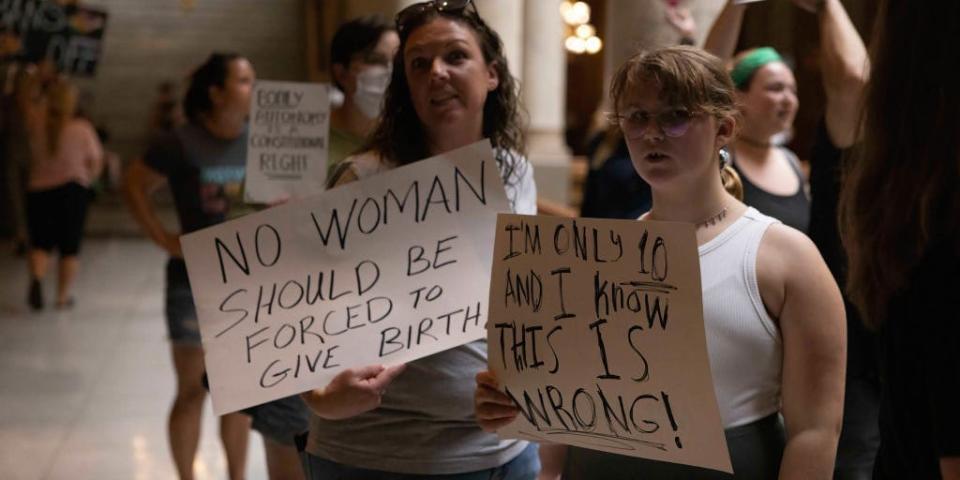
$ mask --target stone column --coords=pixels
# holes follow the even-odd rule
[[[564,135],[566,104],[566,54],[563,44],[565,32],[564,24],[559,12],[559,2],[551,0],[526,0],[523,4],[523,78],[521,90],[523,102],[529,116],[529,128],[527,132],[527,143],[528,157],[534,166],[539,196],[564,205],[568,204],[570,185],[570,152],[565,142]]]
[[[484,20],[500,37],[504,45],[505,54],[512,74],[519,80],[523,80],[523,63],[526,52],[524,48],[523,37],[524,24],[523,20],[524,12],[524,5],[529,0],[483,0],[479,2],[475,1],[478,11]]]

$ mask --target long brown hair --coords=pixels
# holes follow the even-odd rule
[[[433,8],[424,10],[423,14],[406,22],[400,34],[400,46],[394,59],[391,80],[386,92],[381,117],[363,150],[372,150],[385,159],[401,166],[430,156],[421,122],[415,111],[410,95],[404,67],[404,48],[411,33],[436,18],[441,17],[456,21],[468,27],[475,33],[485,61],[494,67],[499,78],[499,84],[495,90],[488,93],[484,106],[482,133],[497,149],[497,160],[504,182],[508,184],[516,181],[522,168],[527,168],[519,156],[524,154],[525,146],[517,82],[510,73],[500,37],[479,15],[469,9],[456,13],[439,12]]]
[[[842,239],[849,258],[847,291],[850,297],[859,308],[867,324],[876,328],[884,322],[886,308],[892,295],[904,287],[911,272],[933,247],[945,247],[953,254],[958,253],[958,213],[960,209],[960,97],[954,79],[960,67],[960,57],[953,42],[959,35],[960,2],[914,2],[884,1],[881,7],[872,44],[872,65],[862,113],[864,142],[845,174],[840,210]]]
[[[54,81],[48,88],[46,95],[45,138],[45,144],[48,154],[55,155],[58,149],[62,131],[66,126],[76,115],[78,95],[77,88],[66,79],[61,77]]]
[[[732,81],[720,59],[698,48],[689,46],[672,46],[650,51],[642,51],[632,56],[620,67],[611,80],[609,96],[613,107],[613,119],[619,118],[621,102],[627,94],[645,83],[652,83],[659,86],[664,102],[670,106],[681,107],[694,114],[707,114],[718,119],[728,117],[734,119],[735,125],[739,124],[741,116]],[[742,182],[734,169],[722,160],[719,166],[724,189],[741,201],[743,196]]]

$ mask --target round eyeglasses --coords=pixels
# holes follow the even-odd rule
[[[628,111],[624,114],[616,114],[611,117],[619,123],[621,130],[628,136],[633,137],[645,135],[654,123],[666,137],[676,138],[684,135],[688,130],[695,115],[684,109],[671,109],[655,114],[637,109],[637,110]]]

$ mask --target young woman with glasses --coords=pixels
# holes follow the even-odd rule
[[[446,479],[534,479],[539,469],[536,446],[523,441],[503,440],[481,430],[472,414],[473,374],[486,368],[486,342],[478,341],[396,367],[373,366],[344,371],[325,387],[302,395],[313,411],[307,448],[306,468],[309,478],[405,479],[440,474]],[[331,183],[336,186],[489,138],[493,145],[501,175],[514,212],[536,214],[536,197],[531,168],[522,154],[523,144],[518,115],[517,86],[507,66],[500,38],[479,16],[469,0],[417,3],[398,13],[396,20],[400,41],[381,118],[363,153],[346,159],[333,174]]]
[[[609,478],[718,478],[763,479],[784,478],[825,479],[831,478],[841,418],[845,359],[845,327],[842,302],[836,284],[814,245],[803,234],[743,204],[731,191],[738,191],[739,179],[722,158],[721,149],[734,139],[739,118],[733,85],[718,58],[694,48],[678,46],[635,55],[620,68],[611,83],[612,114],[623,131],[635,169],[652,188],[652,208],[642,219],[695,223],[701,267],[704,319],[712,376],[735,475],[570,447],[566,449],[564,479]],[[492,431],[515,420],[518,411],[487,371],[477,377],[476,412],[482,427]],[[565,447],[549,446],[552,452]]]

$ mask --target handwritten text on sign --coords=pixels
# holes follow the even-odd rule
[[[569,444],[614,453],[685,464],[732,472],[710,373],[703,322],[698,251],[692,225],[621,220],[562,219],[503,214],[499,215],[490,292],[489,366],[522,412],[516,421],[499,431],[500,435]]]
[[[489,276],[497,212],[509,209],[489,142],[484,141],[431,159],[424,160],[296,202],[269,209],[180,237],[199,318],[215,413],[222,414],[325,385],[344,368],[406,362],[483,338],[485,330]]]
[[[323,190],[326,173],[330,108],[327,86],[319,84],[267,81],[260,80],[256,84],[251,97],[250,127],[247,163],[246,197],[250,202],[271,203],[281,199],[300,198],[315,194]]]

